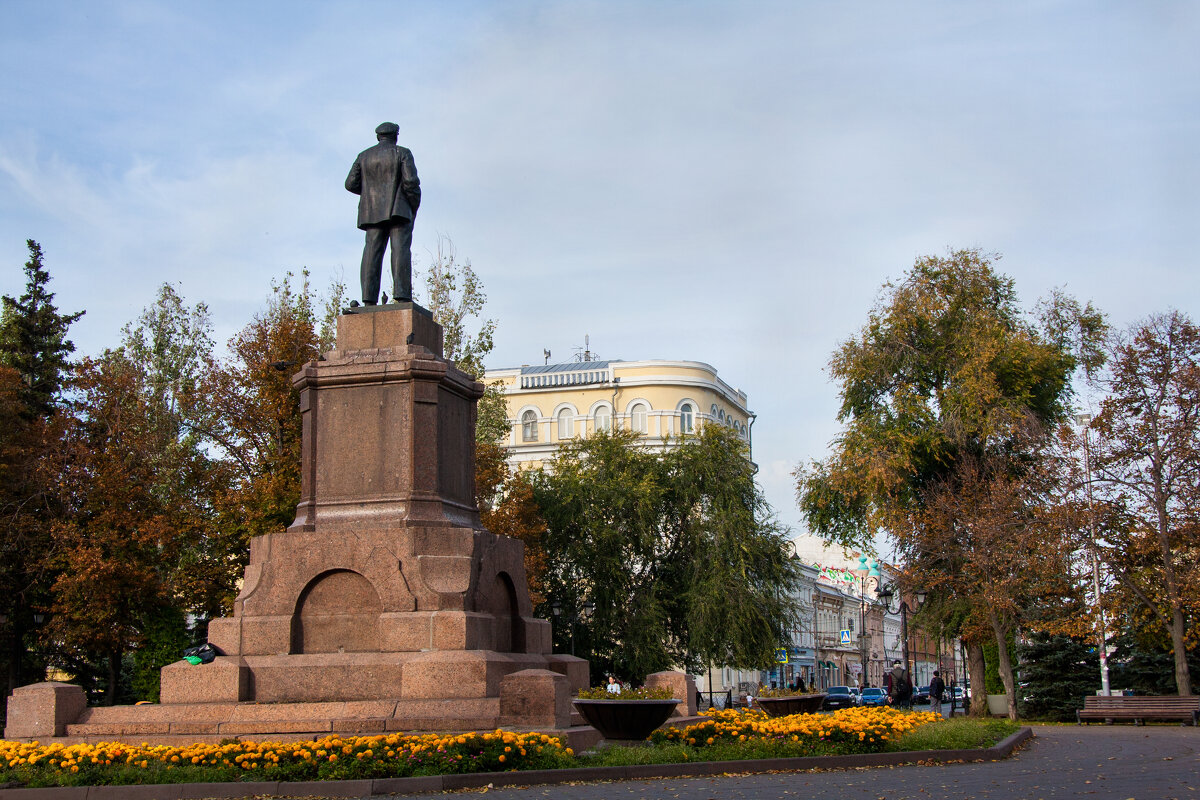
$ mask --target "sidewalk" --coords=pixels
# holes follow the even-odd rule
[[[992,762],[716,777],[490,790],[488,800],[759,800],[1003,800],[1061,800],[1067,798],[1162,800],[1169,798],[1200,798],[1200,729],[1176,726],[1037,726],[1034,739],[1008,760]]]

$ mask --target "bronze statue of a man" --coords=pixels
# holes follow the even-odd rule
[[[376,305],[378,301],[384,251],[390,240],[393,293],[396,300],[412,300],[412,269],[411,248],[413,224],[421,198],[420,185],[412,153],[397,143],[398,125],[387,121],[376,128],[378,144],[360,153],[356,159],[345,182],[346,190],[359,195],[358,227],[366,232],[360,273],[363,304]]]

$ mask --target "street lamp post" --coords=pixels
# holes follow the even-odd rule
[[[595,604],[589,601],[584,603],[581,609],[572,614],[567,622],[569,627],[570,655],[575,656],[574,641],[574,631],[577,624],[590,620],[594,612]],[[556,620],[560,619],[564,611],[562,602],[558,600],[554,600],[551,604],[551,610],[553,615]]]
[[[1082,429],[1084,449],[1084,456],[1089,533],[1091,542],[1092,577],[1097,613],[1098,648],[1102,687],[1101,692],[1102,696],[1110,696],[1111,691],[1107,661],[1106,621],[1102,602],[1100,570],[1096,537],[1092,490],[1092,478],[1090,464],[1090,444],[1088,431],[1092,418],[1090,414],[1076,415],[1076,420]]]
[[[908,628],[907,619],[910,612],[915,613],[924,603],[927,596],[925,590],[917,590],[915,593],[916,605],[910,609],[907,600],[901,596],[898,589],[892,582],[878,589],[877,596],[886,606],[891,613],[899,613],[901,619],[902,654],[904,669],[909,673],[910,679],[913,674],[910,661]],[[894,597],[897,601],[898,608],[893,609],[891,604]]]
[[[864,555],[858,558],[858,568],[853,571],[860,578],[860,631],[859,635],[861,651],[862,675],[863,686],[867,685],[869,673],[868,668],[869,661],[868,657],[869,645],[866,620],[866,598],[867,584],[873,581],[877,590],[879,586],[880,576],[877,562]]]

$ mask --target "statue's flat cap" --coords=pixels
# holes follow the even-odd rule
[[[390,136],[394,135],[398,135],[399,128],[397,124],[392,122],[384,122],[375,129],[375,133],[378,135],[386,135]]]

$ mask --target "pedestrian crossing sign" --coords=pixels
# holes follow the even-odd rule
[[[775,651],[775,661],[780,664],[785,664],[789,663],[788,652],[787,648],[777,648]]]
[[[851,630],[845,629],[840,631],[840,644],[851,644]]]

